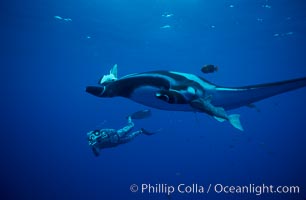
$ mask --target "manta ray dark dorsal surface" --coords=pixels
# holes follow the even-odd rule
[[[209,82],[203,78],[192,74],[170,71],[153,71],[147,72],[130,74],[117,79],[114,79],[104,82],[98,86],[88,86],[86,91],[96,96],[100,97],[109,98],[118,96],[127,98],[141,104],[157,109],[174,111],[201,112],[208,114],[212,116],[219,121],[228,121],[236,128],[242,131],[243,129],[239,118],[239,114],[228,115],[226,110],[247,106],[253,103],[275,95],[294,90],[306,86],[306,78],[302,78],[270,83],[238,87],[221,87]],[[194,102],[201,99],[202,105],[195,106]],[[209,102],[205,101],[209,98]]]

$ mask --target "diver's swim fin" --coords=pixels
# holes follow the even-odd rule
[[[162,129],[158,129],[157,131],[152,132],[148,131],[143,128],[141,128],[142,133],[149,136],[152,135],[153,135],[161,130]]]
[[[142,119],[147,118],[151,116],[151,110],[149,109],[143,109],[145,110],[138,111],[134,113],[129,116],[130,117],[133,119]]]

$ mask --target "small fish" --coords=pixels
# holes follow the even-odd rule
[[[59,16],[54,16],[55,19],[62,20],[63,18]]]
[[[55,19],[59,20],[68,21],[72,21],[72,19],[70,18],[64,18],[60,16],[54,16]]]
[[[209,64],[204,66],[201,68],[201,71],[204,73],[212,73],[218,71],[218,66],[212,65],[213,64]]]
[[[267,4],[266,4],[261,6],[264,8],[268,8],[269,9],[273,7]]]
[[[72,21],[72,19],[70,18],[63,18],[64,21]]]
[[[169,25],[165,25],[160,27],[162,29],[170,29],[172,27]]]
[[[164,13],[162,16],[162,17],[169,18],[173,16],[173,14],[171,13]]]

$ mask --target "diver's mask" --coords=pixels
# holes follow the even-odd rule
[[[89,145],[91,146],[95,146],[96,144],[100,144],[104,141],[109,137],[106,133],[105,131],[95,130],[96,131],[91,131],[88,133],[87,133]]]

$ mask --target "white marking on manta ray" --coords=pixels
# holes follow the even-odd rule
[[[135,73],[126,75],[120,78],[120,79],[124,79],[138,77],[146,77],[161,78],[168,80],[170,83],[170,85],[172,85],[176,84],[176,80],[171,77],[169,77],[169,76],[157,73],[153,73],[149,72],[150,73]]]
[[[192,93],[190,94],[195,95],[196,94],[196,90],[192,87],[188,87],[187,90],[187,92]]]
[[[143,87],[139,87],[135,90],[133,92],[130,97],[132,100],[141,104],[160,109],[164,110],[181,111],[195,111],[194,107],[193,109],[189,104],[170,104],[164,101],[159,99],[156,97],[156,93],[160,91],[160,89],[156,87],[148,86],[141,86]]]
[[[243,130],[239,120],[239,114],[227,115],[225,109],[234,109],[272,96],[303,87],[306,85],[306,78],[293,79],[279,82],[239,87],[235,88],[219,87],[198,76],[192,74],[169,71],[155,71],[157,72],[138,73],[126,75],[121,79],[128,79],[127,81],[131,80],[135,77],[137,78],[132,88],[126,87],[132,93],[125,97],[147,106],[165,110],[204,112],[222,121],[227,120],[236,128],[240,130]],[[100,90],[95,90],[93,86],[87,86],[89,87],[86,91],[96,96],[103,97],[115,97],[110,95],[103,95],[105,90],[107,90],[108,85],[105,85],[101,94],[97,94]],[[175,100],[180,100],[178,101],[164,101],[164,98],[157,98],[161,90],[165,90],[163,83],[166,85],[167,93],[165,93],[165,97],[171,97]],[[109,81],[116,81],[117,77],[115,71],[118,71],[112,69],[108,75],[105,75],[105,78],[109,78]],[[109,91],[115,88],[110,85]],[[155,84],[160,81],[162,84]],[[120,94],[115,94],[115,96],[120,96]],[[144,80],[144,84],[140,82]],[[247,93],[251,90],[252,93]],[[221,92],[223,91],[230,91],[228,92]],[[176,76],[181,76],[176,78]]]
[[[249,89],[234,88],[226,88],[216,87],[216,90],[223,91],[244,91]]]
[[[216,88],[216,86],[208,83],[204,81],[197,76],[192,74],[177,72],[169,71],[170,73],[179,75],[185,77],[185,78],[198,83],[205,89],[207,89],[211,90]]]
[[[109,74],[104,75],[100,81],[100,83],[101,85],[106,82],[116,81],[117,79],[117,64],[115,64],[111,69]]]
[[[122,77],[119,79],[123,79],[136,76],[140,74],[138,73],[131,73],[133,74],[129,74]]]

